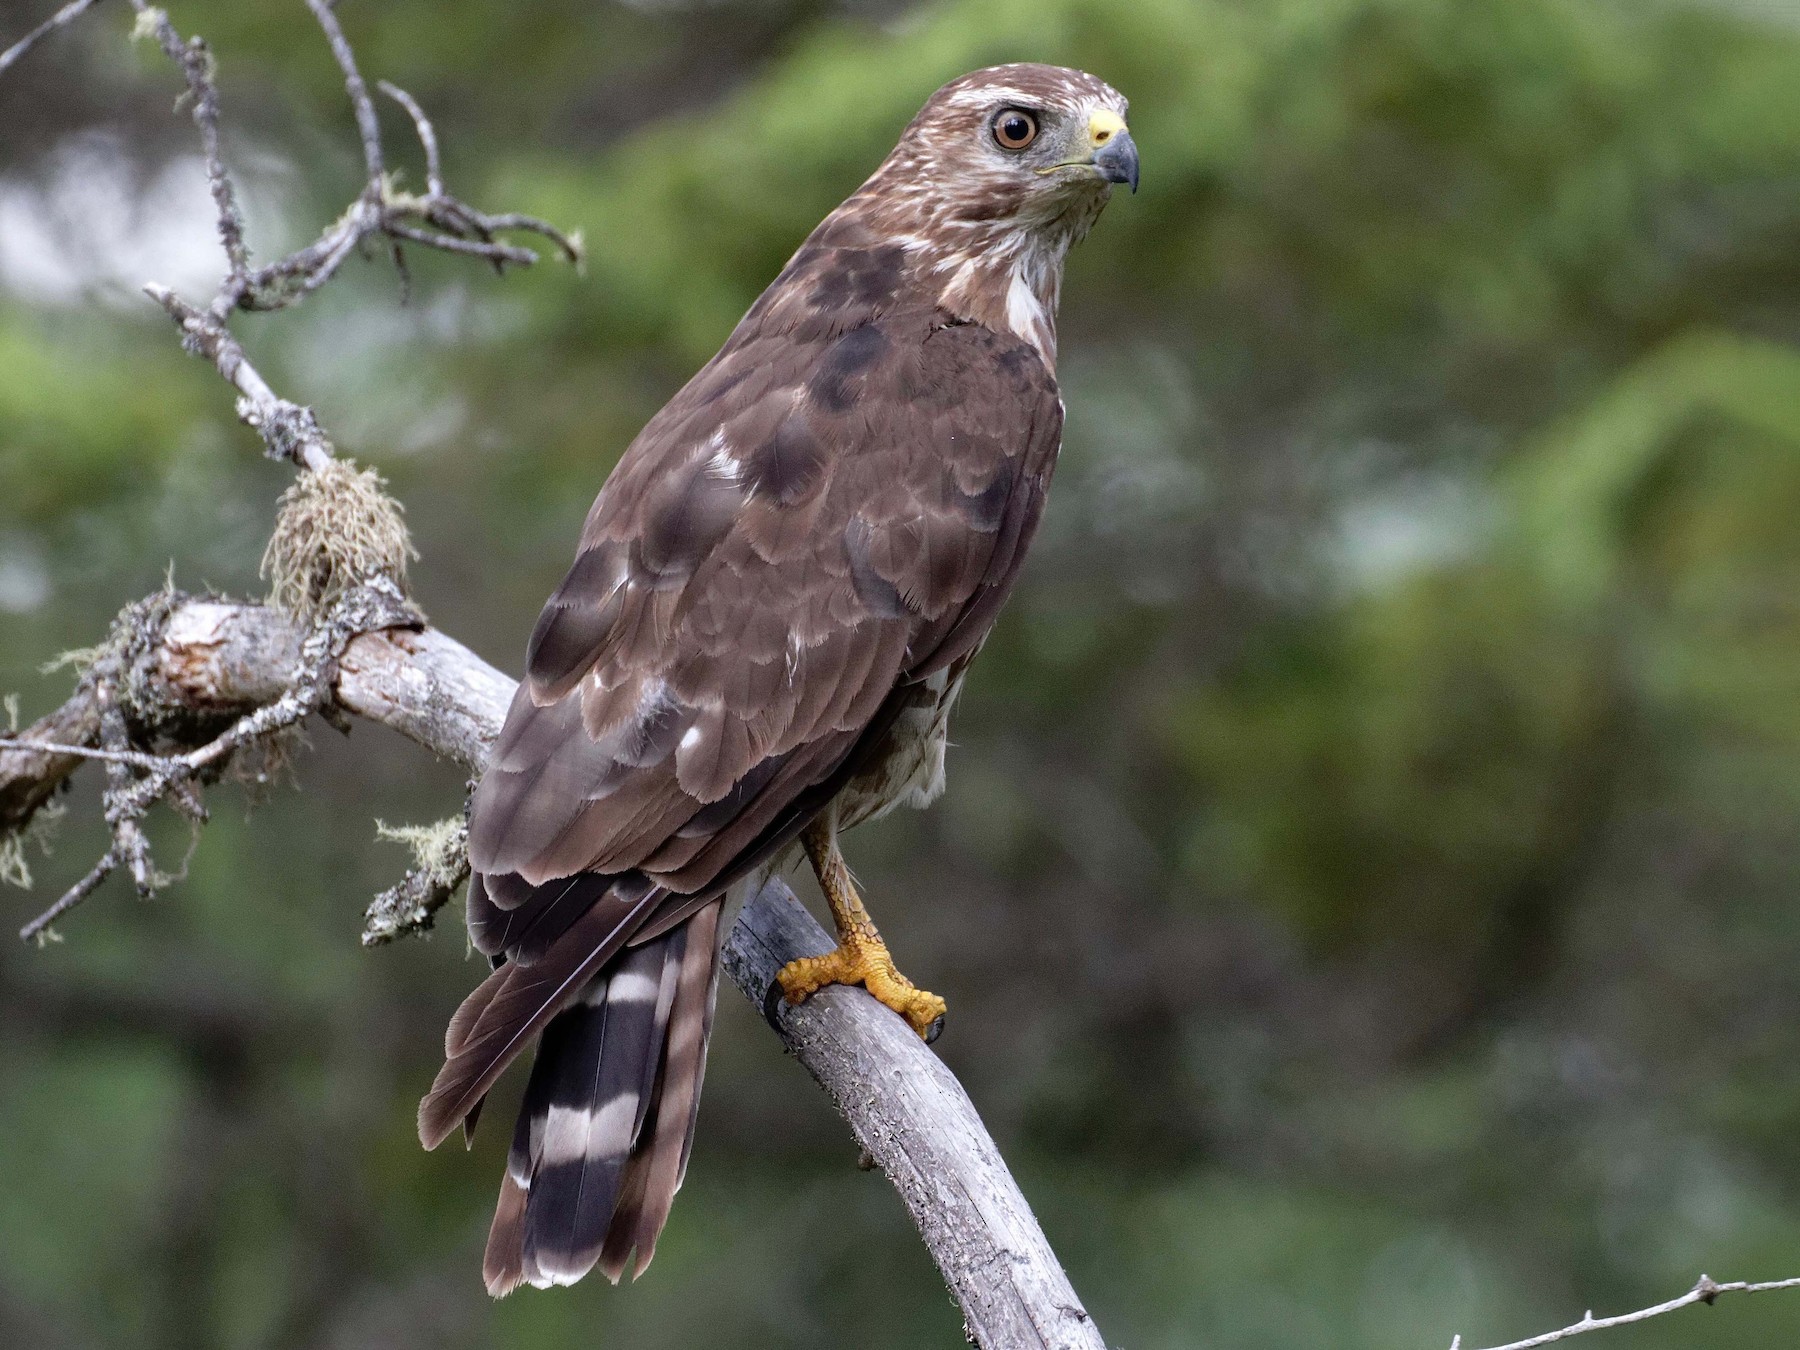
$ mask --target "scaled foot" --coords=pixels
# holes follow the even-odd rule
[[[788,1003],[798,1004],[828,984],[862,985],[875,999],[902,1016],[928,1044],[936,1040],[942,1029],[947,1004],[940,996],[918,988],[895,968],[891,955],[879,935],[852,932],[838,949],[822,956],[799,958],[787,964],[778,973],[776,979]]]

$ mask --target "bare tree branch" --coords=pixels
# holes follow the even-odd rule
[[[63,744],[45,740],[26,740],[11,738],[0,738],[0,750],[15,750],[34,751],[99,761],[121,763],[141,768],[156,768],[161,762],[161,757],[149,753],[133,751],[118,751],[89,746]]]
[[[1580,1321],[1563,1328],[1526,1339],[1489,1348],[1489,1350],[1532,1350],[1583,1334],[1643,1322],[1701,1302],[1711,1306],[1723,1293],[1753,1293],[1800,1288],[1800,1278],[1754,1283],[1739,1281],[1719,1284],[1703,1273],[1687,1293],[1663,1303],[1628,1313],[1596,1319],[1590,1309]],[[1459,1335],[1452,1339],[1450,1350],[1466,1350]]]
[[[344,75],[346,88],[353,108],[363,146],[369,189],[378,196],[385,171],[378,119],[373,103],[356,63],[352,49],[344,34],[329,0],[307,0],[308,7],[324,32],[335,59]]]
[[[71,887],[52,905],[20,930],[21,939],[28,941],[48,939],[52,933],[51,925],[82,902],[106,879],[122,860],[118,847],[114,845],[104,852],[101,857],[77,883]]]
[[[249,261],[244,222],[234,189],[223,163],[219,125],[220,110],[211,53],[202,38],[182,39],[164,12],[142,0],[131,0],[140,31],[154,37],[165,54],[182,70],[187,86],[192,117],[200,133],[207,176],[217,213],[217,227],[228,261],[228,275],[220,296],[244,283]]]
[[[385,82],[380,87],[406,109],[420,138],[427,160],[427,194],[422,197],[399,191],[386,171],[376,109],[332,5],[325,0],[307,0],[343,73],[363,148],[366,176],[363,190],[345,212],[311,243],[263,267],[252,269],[242,212],[221,152],[219,97],[212,55],[202,38],[182,38],[163,11],[144,0],[131,0],[140,26],[183,71],[192,116],[200,132],[205,163],[228,265],[225,277],[203,316],[190,304],[177,314],[170,291],[159,286],[150,292],[193,335],[200,316],[221,327],[233,310],[278,310],[299,302],[329,280],[348,258],[373,238],[384,237],[397,252],[400,241],[483,258],[499,269],[538,262],[535,250],[497,239],[504,232],[533,233],[549,241],[573,264],[582,261],[579,240],[536,218],[518,213],[485,214],[454,197],[444,187],[435,132],[417,100]],[[51,21],[49,27],[68,22],[82,11],[76,10]],[[36,34],[14,49],[22,52]]]
[[[100,0],[71,0],[24,36],[0,53],[0,75],[2,75],[38,42],[50,33],[68,25],[97,4]]]
[[[445,195],[441,166],[439,146],[434,128],[422,109],[409,93],[385,80],[377,82],[380,91],[401,105],[412,119],[426,159],[427,171],[427,195],[431,198],[439,198]]]
[[[217,315],[199,310],[165,287],[149,283],[144,291],[165,308],[181,329],[183,345],[189,351],[212,362],[226,380],[239,390],[238,417],[263,439],[269,457],[290,461],[300,468],[319,470],[335,458],[332,447],[312,410],[279,398],[247,358],[236,338]]]

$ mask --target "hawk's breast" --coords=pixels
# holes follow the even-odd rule
[[[974,651],[913,687],[914,693],[875,752],[869,765],[848,782],[835,801],[838,827],[845,828],[881,817],[902,804],[922,809],[938,798],[945,788],[945,755],[949,715],[962,687],[964,675]]]

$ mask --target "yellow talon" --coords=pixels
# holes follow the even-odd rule
[[[856,931],[845,944],[825,955],[795,959],[779,971],[776,978],[788,1003],[798,1004],[823,987],[833,984],[862,985],[873,997],[905,1018],[922,1040],[935,1040],[936,1028],[947,1010],[943,998],[918,988],[895,968],[889,950],[877,935],[867,937]]]
[[[775,977],[788,1003],[798,1004],[828,984],[862,985],[874,998],[903,1017],[922,1039],[933,1042],[941,1028],[947,1005],[941,997],[918,988],[896,969],[892,957],[855,889],[836,843],[834,822],[823,819],[808,828],[801,837],[833,916],[840,945],[829,954],[795,959],[782,968]]]

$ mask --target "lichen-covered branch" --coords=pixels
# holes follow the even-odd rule
[[[365,912],[365,925],[361,940],[364,946],[379,946],[406,935],[429,930],[437,913],[470,877],[467,822],[458,816],[434,825],[392,827],[376,822],[380,838],[407,844],[414,850],[415,862],[400,882],[377,895]]]
[[[75,701],[90,708],[107,771],[103,813],[113,836],[111,846],[83,879],[21,930],[21,938],[38,940],[118,867],[127,868],[140,895],[154,894],[167,880],[155,868],[141,826],[152,805],[165,800],[198,824],[205,816],[194,787],[233,755],[326,709],[333,696],[336,662],[352,639],[364,632],[420,623],[420,617],[393,583],[376,576],[342,595],[327,613],[306,628],[296,644],[282,643],[276,650],[296,652],[275,697],[233,719],[223,730],[180,752],[148,752],[133,747],[132,726],[139,728],[139,740],[171,735],[165,728],[202,725],[180,716],[184,708],[160,703],[156,678],[170,612],[184,597],[168,591],[125,610]],[[20,755],[22,764],[51,768],[85,759],[85,747],[63,747],[71,752],[58,758],[33,745],[28,737],[0,742],[0,756]],[[0,757],[0,782],[6,782],[4,759]]]

